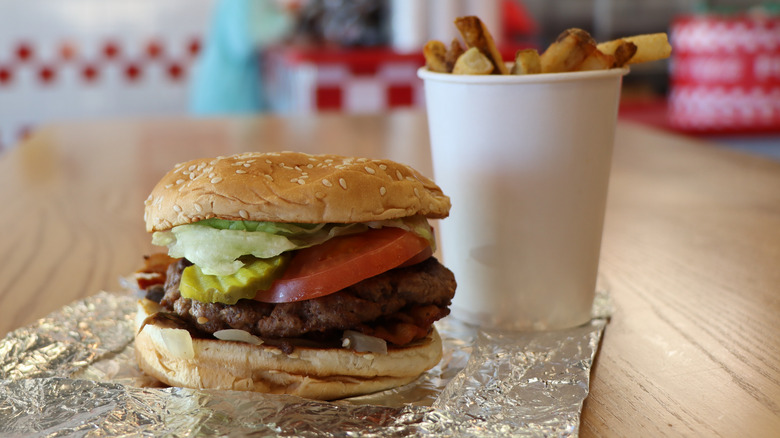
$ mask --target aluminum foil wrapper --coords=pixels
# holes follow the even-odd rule
[[[588,396],[590,369],[611,310],[607,294],[598,294],[591,323],[576,328],[545,332],[506,332],[481,330],[448,317],[436,324],[444,342],[444,356],[440,364],[411,384],[381,393],[331,402],[312,401],[295,397],[228,391],[169,388],[144,375],[135,365],[133,344],[136,297],[129,293],[101,293],[69,305],[30,326],[10,332],[0,343],[0,436],[67,436],[175,435],[232,436],[405,436],[410,434],[444,436],[577,436],[583,400]]]

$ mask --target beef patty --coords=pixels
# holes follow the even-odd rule
[[[264,338],[287,338],[313,336],[324,336],[350,329],[381,337],[393,343],[401,345],[420,336],[400,340],[387,333],[386,327],[393,326],[398,333],[399,321],[412,324],[427,331],[432,323],[448,314],[448,308],[456,288],[456,282],[452,272],[432,257],[425,261],[408,267],[397,268],[358,283],[335,293],[313,299],[288,303],[264,303],[249,299],[241,299],[234,305],[215,303],[204,303],[180,296],[179,285],[182,270],[191,263],[183,259],[170,265],[167,274],[164,297],[159,301],[162,306],[186,320],[202,331],[209,333],[224,329],[240,329]]]

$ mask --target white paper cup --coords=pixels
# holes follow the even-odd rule
[[[621,82],[628,69],[515,76],[511,75],[466,76],[430,72],[422,68],[418,72],[424,84],[435,180],[452,200],[451,216],[439,223],[440,244],[444,264],[454,272],[458,286],[452,305],[452,316],[486,327],[520,330],[547,330],[577,326],[589,321],[595,291],[604,216]]]

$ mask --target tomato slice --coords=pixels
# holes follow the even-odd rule
[[[277,303],[300,301],[319,297],[336,292],[358,282],[399,266],[430,248],[428,241],[412,232],[398,228],[386,227],[355,234],[335,237],[322,244],[298,250],[282,276],[268,290],[258,291],[254,299],[262,302]]]

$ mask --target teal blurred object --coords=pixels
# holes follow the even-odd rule
[[[191,86],[190,111],[194,114],[203,115],[256,113],[264,111],[267,107],[262,87],[262,72],[259,53],[266,47],[284,37],[293,28],[293,17],[279,7],[274,0],[218,0],[215,6],[211,28],[204,42],[203,51],[195,66]]]

